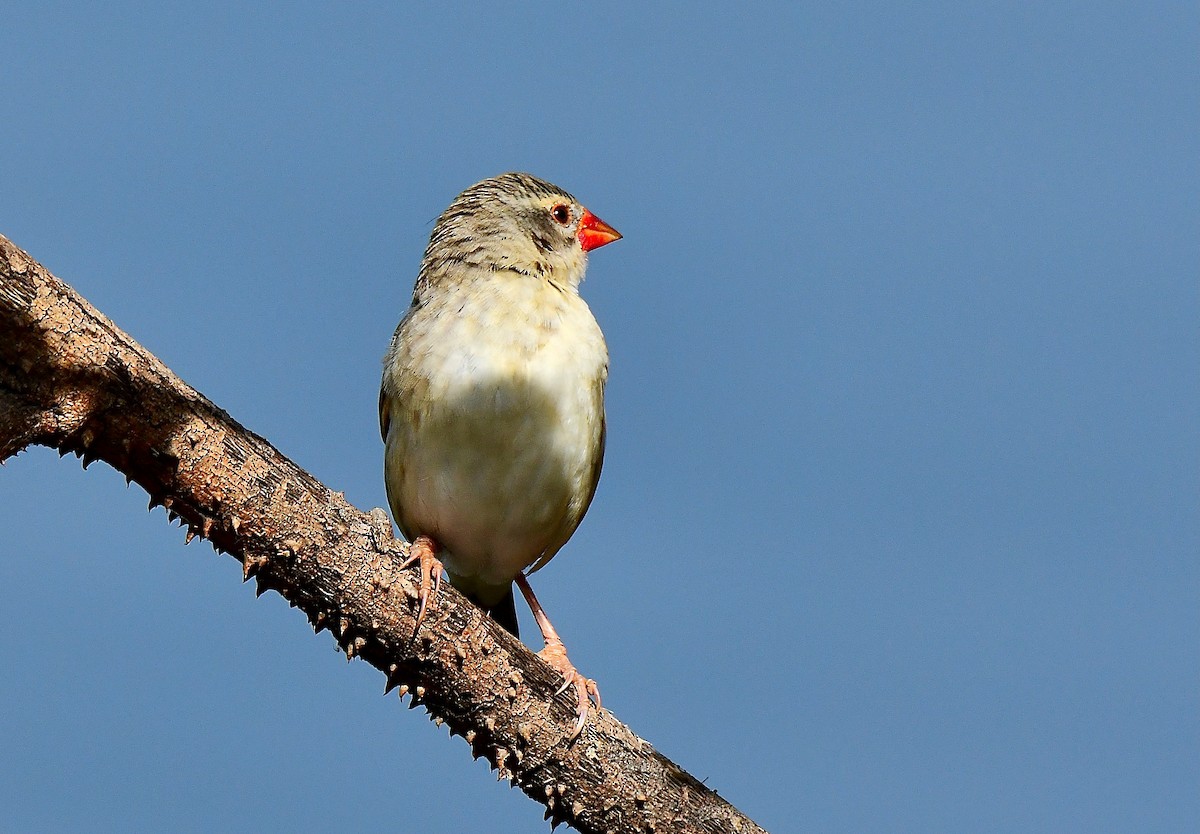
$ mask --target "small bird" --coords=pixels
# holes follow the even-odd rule
[[[592,699],[601,704],[596,683],[578,673],[525,578],[552,559],[578,527],[596,491],[605,445],[604,391],[608,372],[608,351],[599,325],[579,293],[590,251],[622,237],[559,187],[525,173],[508,173],[477,183],[461,193],[438,218],[420,267],[411,305],[394,334],[385,358],[379,406],[381,432],[385,443],[385,484],[394,519],[411,546],[409,563],[421,564],[419,624],[445,570],[450,583],[516,636],[518,631],[512,583],[520,588],[542,632],[545,648],[538,654],[560,672],[578,696],[578,715],[572,738],[582,731]]]

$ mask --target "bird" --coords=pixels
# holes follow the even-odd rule
[[[574,685],[578,710],[571,738],[579,736],[593,702],[600,708],[599,687],[576,670],[526,577],[546,565],[573,535],[592,501],[601,472],[606,436],[604,396],[608,373],[608,350],[601,329],[579,291],[591,251],[622,237],[562,188],[526,173],[511,172],[480,181],[463,191],[437,219],[419,269],[410,306],[396,329],[385,356],[379,403],[386,492],[394,519],[410,546],[407,564],[419,563],[421,578],[417,627],[439,589],[443,569],[452,585],[519,637],[513,587],[519,587],[542,633],[544,647],[538,654],[565,678],[560,692]]]

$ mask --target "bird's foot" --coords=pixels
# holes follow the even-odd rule
[[[581,732],[584,726],[593,700],[597,709],[601,708],[601,699],[596,681],[582,675],[569,660],[564,646],[559,639],[548,643],[537,655],[564,676],[564,682],[554,695],[560,694],[573,685],[577,696],[577,719],[570,738],[574,740]]]
[[[440,589],[441,579],[444,567],[441,561],[436,558],[437,544],[429,537],[419,536],[411,543],[408,558],[400,567],[405,568],[415,563],[419,563],[420,575],[419,608],[413,633],[414,638],[426,613],[428,604],[431,600],[435,600]]]
[[[584,727],[593,700],[597,709],[601,708],[601,700],[596,682],[583,676],[568,659],[564,645],[542,608],[524,574],[519,574],[515,581],[529,605],[542,634],[545,646],[537,655],[562,674],[564,678],[564,683],[555,694],[557,696],[573,685],[577,696],[577,719],[570,737],[571,742],[578,737]]]

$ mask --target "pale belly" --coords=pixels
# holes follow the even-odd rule
[[[421,327],[421,336],[402,342],[389,358],[392,377],[389,432],[386,441],[385,476],[392,510],[406,538],[427,535],[442,547],[440,555],[456,584],[478,597],[505,592],[519,572],[557,551],[576,529],[590,501],[602,454],[603,388],[607,357],[599,331],[582,301],[575,298],[587,319],[567,324],[576,329],[529,336],[530,328],[513,328],[511,321],[497,322],[490,331],[478,322],[463,323],[457,317]]]

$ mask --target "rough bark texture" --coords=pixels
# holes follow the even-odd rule
[[[107,463],[147,490],[151,505],[162,504],[194,534],[237,557],[262,591],[275,590],[304,612],[317,630],[330,629],[348,656],[358,656],[384,672],[388,684],[467,740],[473,757],[485,756],[494,768],[546,808],[546,817],[588,832],[753,832],[762,830],[712,791],[660,754],[605,710],[590,718],[580,738],[569,744],[575,705],[571,692],[554,695],[562,679],[536,656],[446,585],[414,641],[416,573],[398,568],[408,548],[393,538],[387,518],[361,512],[179,379],[158,360],[7,239],[0,237],[0,462],[35,443]]]

